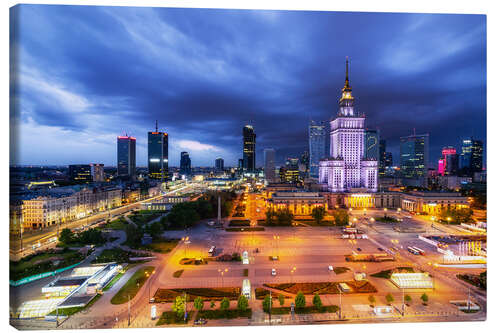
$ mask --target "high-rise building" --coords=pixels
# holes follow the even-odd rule
[[[468,139],[464,139],[462,142],[462,150],[460,156],[460,163],[459,167],[462,174],[472,177],[475,172],[481,172],[483,164],[483,142],[479,140],[475,140],[472,138]]]
[[[328,156],[328,134],[329,134],[327,121],[318,121],[310,120],[308,129],[309,133],[309,176],[312,178],[317,178],[319,174],[319,161],[324,158]]]
[[[354,189],[362,188],[370,192],[376,192],[378,184],[378,164],[377,159],[368,159],[364,157],[365,153],[365,129],[364,124],[365,120],[365,116],[357,112],[354,108],[354,98],[352,95],[352,90],[349,84],[348,71],[348,61],[346,58],[346,73],[345,84],[342,90],[342,95],[339,101],[339,110],[335,119],[330,122],[330,156],[326,159],[321,160],[319,164],[319,183],[325,184],[330,192],[342,192]]]
[[[444,162],[444,175],[457,175],[458,169],[458,156],[454,147],[444,147],[442,150],[442,154]]]
[[[191,173],[191,160],[189,155],[188,152],[181,152],[180,163],[180,171],[179,173],[183,175],[190,175]]]
[[[445,159],[441,158],[440,158],[438,162],[438,172],[437,172],[439,175],[444,176],[445,172]]]
[[[266,148],[268,149],[264,149],[264,171],[265,179],[269,182],[273,182],[275,179],[275,150],[270,148]]]
[[[380,165],[380,153],[379,132],[378,130],[370,129],[366,129],[365,132],[364,138],[365,154],[364,156],[366,159],[377,160],[379,161],[379,167]]]
[[[224,159],[223,159],[219,157],[220,158],[216,158],[215,163],[215,169],[218,171],[223,171],[224,169]]]
[[[386,157],[386,141],[384,140],[380,140],[379,143],[379,155],[378,164],[379,170],[378,172],[380,177],[386,176],[385,175],[385,171],[386,165],[385,161]]]
[[[243,170],[250,172],[254,172],[256,164],[255,163],[255,155],[256,135],[252,126],[251,125],[247,125],[243,127]]]
[[[94,182],[103,182],[105,181],[104,170],[104,164],[101,164],[93,163],[89,165],[91,166],[91,172],[92,178]]]
[[[417,135],[416,134],[400,138],[400,155],[401,173],[403,178],[412,179],[425,179],[427,175],[429,150],[429,134]]]
[[[477,172],[481,172],[483,168],[483,142],[479,140],[472,140],[472,148],[471,165],[472,173]]]
[[[128,176],[134,178],[136,169],[136,138],[125,135],[126,136],[117,136],[117,172],[118,176]]]
[[[148,174],[150,178],[162,179],[166,179],[168,175],[168,133],[158,131],[158,125],[156,122],[156,128],[154,132],[148,132]]]
[[[385,152],[385,165],[386,169],[388,167],[392,167],[393,165],[393,157],[391,152]]]
[[[297,158],[287,158],[285,165],[285,181],[288,183],[297,183],[300,181],[299,172],[299,159]]]

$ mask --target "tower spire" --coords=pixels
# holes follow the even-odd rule
[[[158,132],[158,120],[156,120],[155,123],[156,124],[156,128],[155,132]]]
[[[345,86],[347,88],[349,88],[349,84],[348,71],[348,56],[346,56],[346,71]]]

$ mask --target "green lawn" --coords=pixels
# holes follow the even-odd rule
[[[121,249],[119,248],[115,248],[111,249],[104,249],[101,253],[93,262],[94,263],[101,263],[114,262],[121,263],[128,262],[130,257],[131,257],[132,253]]]
[[[109,228],[115,230],[124,230],[128,224],[128,223],[123,217],[119,217],[119,218],[112,221],[111,221],[104,226],[104,228]]]
[[[184,271],[185,270],[178,270],[174,272],[173,275],[174,278],[180,278],[180,277]]]
[[[350,270],[349,268],[345,267],[334,267],[333,272],[334,270],[334,273],[338,275],[346,272]]]
[[[154,241],[150,244],[138,247],[139,249],[143,249],[148,250],[153,252],[164,253],[168,253],[172,251],[177,245],[180,240],[181,239],[161,239],[163,240]]]
[[[111,300],[111,304],[122,304],[128,302],[128,296],[130,296],[130,299],[133,299],[140,289],[146,282],[148,278],[146,276],[146,272],[150,273],[156,268],[152,266],[145,266],[135,272],[132,276],[119,291],[115,294]]]

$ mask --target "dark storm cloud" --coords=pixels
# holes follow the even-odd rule
[[[241,154],[241,133],[243,124],[251,123],[257,132],[258,163],[266,146],[277,149],[279,162],[287,156],[299,156],[307,147],[307,124],[310,119],[330,119],[337,111],[337,103],[344,80],[344,58],[349,54],[351,61],[350,77],[357,108],[367,116],[367,126],[379,129],[397,160],[399,137],[413,132],[430,133],[431,159],[434,163],[443,145],[458,145],[460,139],[471,135],[486,140],[486,24],[484,16],[470,15],[385,14],[278,11],[62,6],[22,5],[11,11],[16,28],[12,41],[18,55],[15,61],[14,96],[19,99],[20,123],[43,132],[46,139],[28,145],[33,150],[45,152],[54,163],[70,163],[67,153],[63,159],[52,144],[65,137],[68,146],[68,130],[80,146],[78,158],[100,159],[107,164],[115,164],[115,135],[127,132],[138,137],[138,164],[145,164],[147,131],[153,129],[155,119],[170,135],[172,163],[177,164],[180,150],[190,150],[194,164],[212,165],[215,155],[225,157],[227,165],[234,165]],[[26,149],[19,161],[26,163],[38,163],[37,156]]]

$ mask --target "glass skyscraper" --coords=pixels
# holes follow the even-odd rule
[[[425,178],[427,174],[429,150],[429,134],[424,134],[422,135],[412,135],[400,138],[400,155],[401,173],[404,178],[415,179]]]
[[[185,175],[190,175],[191,173],[191,160],[189,156],[188,152],[181,152],[180,165],[180,174]]]
[[[309,176],[312,178],[318,178],[319,172],[319,161],[324,158],[329,156],[329,139],[329,125],[327,121],[318,121],[310,120],[309,127]]]
[[[148,132],[148,173],[150,178],[162,179],[166,179],[168,175],[168,134],[164,132],[159,132],[156,125],[156,132]]]
[[[365,159],[379,160],[380,157],[379,134],[378,130],[371,129],[367,129],[366,128],[364,137],[365,143]],[[380,162],[379,165],[380,167]]]
[[[478,172],[482,171],[483,161],[483,142],[479,140],[474,140],[473,138],[462,140],[462,150],[460,156],[460,168],[462,173],[469,176],[473,176],[474,172]]]
[[[117,172],[118,176],[124,176],[135,177],[136,165],[136,138],[128,136],[117,136]]]
[[[216,158],[215,163],[215,167],[217,171],[223,171],[224,169],[224,159],[223,159],[219,157],[220,158]]]
[[[256,135],[252,126],[251,125],[247,125],[243,127],[243,169],[246,171],[253,172],[256,168],[255,159],[255,155]]]

